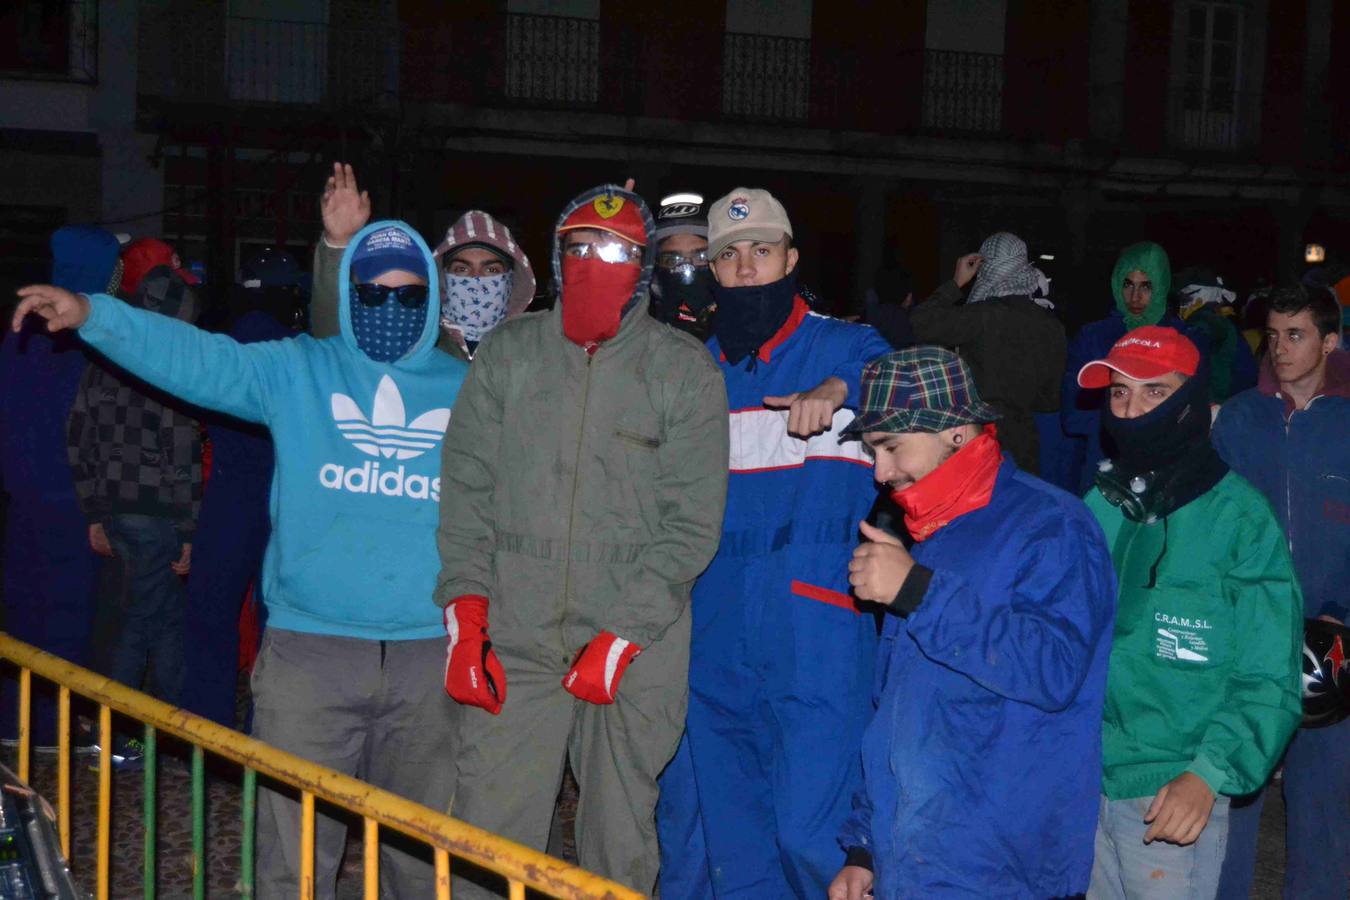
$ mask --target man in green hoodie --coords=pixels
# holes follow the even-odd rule
[[[1120,254],[1113,268],[1110,283],[1115,304],[1106,318],[1085,325],[1068,345],[1066,369],[1062,378],[1060,416],[1064,435],[1074,442],[1073,457],[1077,477],[1064,487],[1080,496],[1091,487],[1098,462],[1104,457],[1100,437],[1100,414],[1106,392],[1080,388],[1076,375],[1087,362],[1102,358],[1120,338],[1137,328],[1160,325],[1174,329],[1195,341],[1196,334],[1166,309],[1172,282],[1170,263],[1166,251],[1156,243],[1145,241],[1128,246]],[[1205,357],[1209,348],[1202,342],[1196,342]]]
[[[1143,326],[1119,339],[1106,357],[1085,364],[1075,379],[1084,388],[1109,390],[1101,421],[1110,450],[1085,501],[1103,527],[1118,575],[1119,595],[1103,722],[1103,785],[1089,898],[1214,897],[1226,849],[1229,797],[1253,792],[1263,784],[1300,720],[1300,657],[1303,603],[1285,538],[1265,496],[1227,467],[1210,445],[1206,378],[1197,347],[1173,328]]]

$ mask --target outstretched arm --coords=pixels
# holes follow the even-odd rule
[[[176,319],[132,307],[108,295],[79,295],[51,285],[32,285],[19,290],[20,301],[11,323],[15,331],[30,313],[46,319],[48,332],[77,328],[80,338],[125,371],[193,405],[213,409],[248,421],[267,422],[272,372],[284,375],[292,363],[295,341],[266,342],[243,346],[226,336],[206,332]]]

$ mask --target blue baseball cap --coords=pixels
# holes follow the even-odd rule
[[[359,282],[369,282],[390,271],[406,271],[429,281],[427,260],[412,236],[402,228],[393,225],[371,232],[362,239],[353,252],[351,260],[351,272]]]

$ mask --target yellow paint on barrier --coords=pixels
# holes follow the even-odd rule
[[[356,779],[281,750],[133,690],[112,680],[0,633],[0,657],[100,704],[100,757],[99,900],[108,898],[107,870],[111,784],[111,711],[117,711],[298,789],[347,810],[441,850],[499,874],[526,887],[563,900],[640,900],[644,894]]]

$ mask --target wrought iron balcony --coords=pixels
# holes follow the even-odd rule
[[[179,6],[157,11],[141,10],[138,90],[142,95],[182,101],[248,104],[321,105],[374,104],[396,89],[392,71],[394,30],[337,28],[325,23],[222,15],[218,9]]]
[[[600,24],[598,20],[544,15],[508,14],[506,18],[506,48],[505,95],[508,100],[523,103],[561,104],[572,106],[588,106],[597,104],[600,98]]]
[[[1235,152],[1253,148],[1259,143],[1259,95],[1239,91],[1193,87],[1174,92],[1169,105],[1171,111],[1170,134],[1172,146],[1179,150]]]
[[[1003,55],[929,49],[924,52],[922,124],[926,130],[953,132],[996,133],[1002,130],[1004,77],[1004,59]]]
[[[729,32],[724,37],[722,92],[722,113],[728,117],[798,121],[807,119],[811,94],[811,41],[804,39]]]

